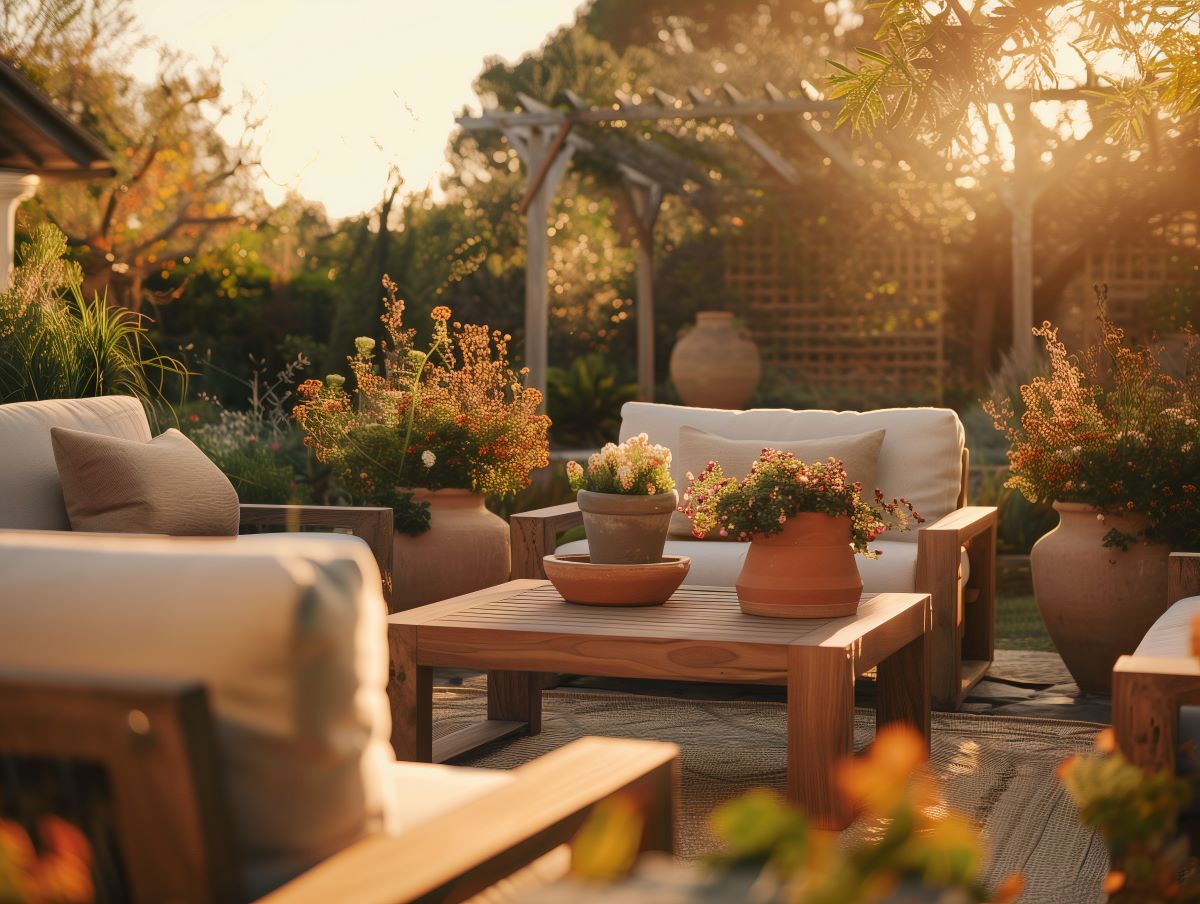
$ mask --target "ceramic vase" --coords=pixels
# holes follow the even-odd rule
[[[577,500],[583,519],[591,563],[608,565],[656,563],[661,560],[672,514],[679,504],[676,491],[651,495],[629,495],[578,490]]]
[[[689,406],[730,409],[744,409],[754,391],[761,376],[761,364],[757,347],[747,332],[736,328],[732,312],[698,312],[695,327],[684,335],[673,348],[669,364],[671,379],[683,402]]]
[[[482,495],[463,489],[422,490],[411,490],[415,501],[430,503],[430,530],[416,536],[395,531],[393,542],[393,587],[390,610],[399,611],[446,599],[505,582],[509,579],[511,566],[509,527],[503,519],[486,509]]]
[[[1094,506],[1057,502],[1053,506],[1059,515],[1059,524],[1036,542],[1030,555],[1035,601],[1050,637],[1080,689],[1087,693],[1107,695],[1111,692],[1112,667],[1120,655],[1132,653],[1152,624],[1167,609],[1166,589],[1169,545],[1132,541],[1126,549],[1104,547],[1103,539],[1112,528],[1132,536],[1147,526],[1147,520],[1140,514],[1102,516]]]
[[[789,517],[781,532],[770,536],[756,535],[752,540],[741,572],[735,585],[742,611],[749,615],[798,618],[823,618],[847,616],[856,613],[863,587],[851,545],[851,521],[849,517],[802,512]]]

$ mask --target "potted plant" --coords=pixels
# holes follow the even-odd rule
[[[1021,413],[1014,411],[1014,399],[988,401],[984,407],[1010,442],[1008,485],[1033,502],[1052,503],[1059,516],[1059,525],[1035,544],[1030,559],[1036,603],[1052,640],[1082,691],[1108,694],[1112,667],[1119,655],[1130,653],[1166,606],[1167,554],[1173,549],[1200,549],[1200,374],[1182,380],[1165,373],[1152,348],[1133,344],[1101,313],[1101,338],[1080,355],[1071,355],[1049,322],[1033,332],[1043,340],[1049,357],[1048,371],[1020,388]]]
[[[505,581],[510,571],[509,530],[504,521],[486,510],[483,498],[510,496],[528,485],[531,470],[548,465],[548,418],[538,412],[543,396],[535,389],[524,387],[508,360],[509,336],[484,325],[452,323],[450,309],[441,305],[432,310],[433,335],[424,349],[415,346],[415,331],[402,326],[404,307],[393,283],[385,276],[383,367],[376,367],[374,340],[364,336],[356,340],[356,353],[348,359],[355,383],[351,389],[341,374],[301,384],[301,403],[293,410],[309,445],[357,501],[393,507],[395,518],[393,609],[409,608]]]
[[[590,561],[594,564],[646,564],[661,561],[671,516],[679,502],[669,470],[672,454],[666,447],[651,444],[646,434],[642,433],[618,445],[610,443],[589,458],[586,468],[573,460],[567,464],[567,473],[571,488],[576,492],[588,541]]]
[[[682,510],[693,522],[693,533],[699,538],[714,530],[722,536],[751,543],[736,586],[742,610],[748,614],[784,617],[837,617],[855,613],[863,587],[854,559],[854,553],[873,558],[880,554],[867,546],[890,527],[906,530],[911,520],[922,520],[905,499],[886,501],[877,488],[873,504],[862,501],[860,484],[849,481],[843,462],[830,457],[826,462],[804,463],[792,453],[765,448],[744,480],[725,477],[719,463],[711,461],[699,476],[688,475],[690,482]]]

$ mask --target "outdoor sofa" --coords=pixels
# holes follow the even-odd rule
[[[0,405],[0,529],[69,531],[71,527],[51,441],[51,428],[60,427],[140,442],[150,442],[151,431],[143,404],[137,399],[125,395],[90,398],[45,400]],[[391,588],[393,519],[390,508],[376,507],[241,504],[240,513],[241,530],[261,532],[267,529],[297,532],[304,528],[346,532],[357,536],[369,548],[377,564],[386,590]],[[262,536],[253,533],[240,542],[259,542],[250,536]]]
[[[1172,553],[1168,570],[1168,609],[1159,617],[1131,655],[1120,657],[1113,668],[1113,725],[1119,750],[1134,764],[1153,770],[1175,770],[1182,748],[1190,742],[1191,751],[1183,757],[1182,765],[1194,772],[1200,751],[1200,661],[1197,657],[1200,636],[1200,553]]]
[[[919,530],[889,533],[872,545],[883,553],[879,559],[857,559],[866,592],[929,592],[933,605],[931,683],[934,706],[957,710],[970,688],[984,675],[994,656],[996,508],[967,506],[968,454],[962,425],[954,410],[934,408],[894,408],[867,412],[773,409],[734,411],[632,402],[622,408],[621,441],[642,433],[673,451],[672,473],[681,498],[687,487],[685,471],[703,468],[703,461],[685,461],[681,453],[681,435],[695,448],[723,448],[721,443],[698,434],[748,442],[755,448],[810,441],[816,458],[839,453],[839,445],[882,431],[871,484],[863,488],[868,499],[877,485],[888,498],[905,496],[925,519]],[[586,540],[557,545],[559,534],[583,522],[576,503],[516,514],[510,518],[514,578],[545,578],[541,559],[547,554],[587,552]],[[733,586],[744,559],[748,544],[708,539],[697,541],[675,523],[664,554],[689,556],[693,563],[685,582],[698,585]]]
[[[91,834],[98,874],[117,884],[104,888],[109,900],[238,901],[268,894],[271,901],[461,901],[535,861],[543,871],[581,824],[594,804],[620,793],[642,802],[646,819],[645,849],[670,851],[677,750],[671,744],[591,738],[574,743],[510,772],[395,761],[389,741],[388,662],[382,589],[376,564],[360,542],[284,537],[249,545],[227,539],[180,539],[0,530],[0,784],[6,807],[47,799]],[[20,772],[40,764],[51,760],[46,789]],[[88,780],[87,769],[99,764],[104,778]]]

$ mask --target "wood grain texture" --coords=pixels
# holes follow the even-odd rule
[[[855,667],[852,651],[837,648],[793,646],[789,648],[787,687],[788,737],[787,770],[787,795],[790,801],[803,807],[820,828],[839,830],[849,824],[852,815],[834,786],[834,772],[837,762],[853,753],[853,734]]]
[[[280,528],[288,532],[295,532],[304,527],[319,527],[329,529],[345,529],[364,540],[370,548],[380,570],[385,600],[390,600],[393,580],[393,513],[390,508],[369,507],[241,504],[241,527],[264,528]]]
[[[962,683],[963,643],[968,645],[973,659],[991,661],[994,642],[996,508],[968,506],[952,512],[934,524],[919,529],[915,584],[917,592],[930,594],[934,615],[931,660],[931,688],[933,704],[939,708],[956,710],[966,694]],[[971,587],[978,590],[970,614],[965,612],[961,581],[961,551],[965,545],[972,565]],[[977,561],[981,574],[974,572]]]
[[[215,739],[204,692],[198,685],[151,680],[115,682],[89,677],[85,685],[81,680],[0,672],[0,754],[95,762],[102,766],[113,785],[113,814],[120,851],[134,901],[196,900],[221,901],[240,899],[239,882],[224,788],[219,777]]]
[[[523,722],[527,725],[529,734],[538,734],[541,730],[542,688],[540,674],[535,672],[491,670],[487,674],[488,718],[492,720],[503,720]]]
[[[898,721],[913,726],[929,743],[931,727],[929,674],[930,670],[929,646],[926,635],[922,635],[879,663],[877,675],[876,729]]]
[[[1200,552],[1175,552],[1170,555],[1168,566],[1168,604],[1191,596],[1200,595]]]
[[[586,737],[512,771],[513,781],[449,811],[396,838],[373,836],[346,849],[263,900],[272,904],[302,904],[348,900],[361,904],[395,904],[399,902],[459,903],[572,838],[594,805],[615,795],[627,795],[643,805],[647,825],[642,846],[670,851],[677,783],[677,747],[667,743]]]
[[[1146,769],[1174,771],[1178,749],[1178,723],[1180,706],[1200,704],[1200,661],[1194,658],[1170,659],[1141,656],[1121,656],[1113,669],[1113,726],[1117,744],[1122,754],[1134,764]]]
[[[397,759],[430,763],[433,757],[432,740],[432,669],[417,663],[417,632],[414,626],[391,624],[388,630],[390,660],[389,679],[387,691],[391,710],[392,729],[391,742]]]
[[[487,719],[449,733],[433,740],[431,761],[435,763],[448,763],[490,744],[528,734],[528,724],[523,721],[510,721]]]
[[[511,515],[509,520],[512,567],[511,575],[513,579],[529,578],[544,579],[543,556],[553,554],[557,545],[557,538],[560,533],[582,524],[582,514],[574,501],[565,504]]]

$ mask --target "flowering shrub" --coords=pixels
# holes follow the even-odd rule
[[[395,285],[385,277],[385,311],[382,319],[388,339],[383,344],[382,373],[377,372],[374,340],[364,336],[356,340],[356,354],[348,359],[356,386],[348,391],[344,376],[333,374],[324,381],[308,380],[300,386],[301,403],[293,411],[319,461],[328,464],[337,478],[359,501],[393,507],[397,530],[415,534],[428,530],[428,504],[415,502],[409,488],[466,488],[495,498],[511,495],[528,485],[531,470],[548,465],[548,417],[537,413],[543,396],[535,389],[524,387],[508,360],[508,336],[483,325],[451,323],[451,310],[443,305],[433,309],[433,336],[425,351],[414,347],[415,331],[402,326],[404,303],[397,297]]]
[[[1151,523],[1147,535],[1164,539],[1178,548],[1200,549],[1200,372],[1183,381],[1164,373],[1152,348],[1128,344],[1124,332],[1101,314],[1102,338],[1079,357],[1070,354],[1049,322],[1033,332],[1043,340],[1049,356],[1049,372],[1019,389],[1025,411],[1017,417],[1012,398],[986,402],[985,408],[1010,444],[1009,457],[1011,476],[1005,485],[1021,492],[1031,502],[1065,501],[1090,504],[1106,512],[1129,511],[1145,514]],[[1111,530],[1104,545],[1120,546],[1132,539]]]
[[[653,495],[674,491],[674,483],[669,473],[671,453],[667,447],[650,443],[647,434],[643,433],[618,445],[609,443],[590,457],[586,469],[573,460],[567,464],[567,473],[572,491],[584,490],[592,492],[631,495]]]
[[[789,517],[803,511],[850,517],[852,544],[856,552],[872,559],[880,554],[867,548],[869,544],[891,527],[901,530],[908,529],[910,518],[918,522],[923,520],[905,499],[885,501],[882,492],[876,488],[874,505],[860,499],[861,486],[849,480],[843,463],[831,457],[827,462],[805,463],[792,453],[766,448],[752,466],[749,474],[742,480],[725,476],[719,464],[711,460],[700,475],[687,474],[690,484],[681,509],[693,522],[693,533],[701,538],[716,529],[722,537],[750,540],[755,535],[768,536],[782,531]]]

